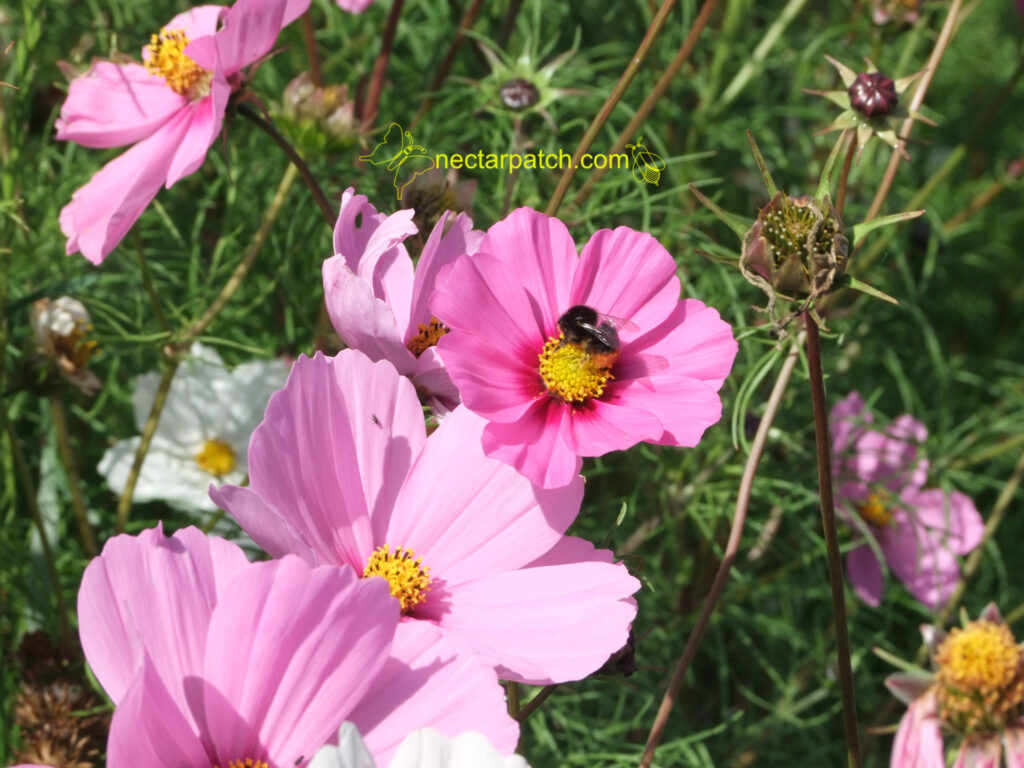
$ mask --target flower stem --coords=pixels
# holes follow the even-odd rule
[[[432,106],[435,93],[445,81],[453,65],[458,51],[465,37],[465,33],[475,21],[483,4],[483,0],[473,0],[464,13],[448,51],[428,90],[426,98],[414,117],[410,128],[415,127]]]
[[[667,90],[673,80],[694,50],[703,30],[707,25],[718,0],[705,0],[690,30],[673,59],[615,142],[608,155],[620,154],[628,141],[636,137],[637,132],[643,124],[654,107]],[[596,170],[587,180],[572,201],[573,207],[578,207],[589,194],[594,186],[607,173],[607,167]]]
[[[526,705],[521,708],[516,718],[519,723],[525,722],[554,692],[560,685],[556,683],[544,686]]]
[[[855,133],[851,131],[845,131],[840,135],[840,140],[848,135],[849,144],[842,168],[841,172],[835,200],[835,208],[837,213],[841,216],[844,208],[847,192],[848,179],[852,164],[856,151],[857,142]]]
[[[140,442],[135,454],[126,482],[117,506],[115,529],[116,534],[124,532],[130,513],[134,492],[144,460],[156,431],[165,402],[175,373],[181,361],[175,356],[169,360],[156,391],[154,399],[140,438]]]
[[[154,312],[154,316],[162,329],[169,333],[171,330],[170,326],[163,311],[147,261],[145,257],[138,228],[135,228],[135,236],[136,248],[142,277],[144,286]]]
[[[635,53],[614,88],[589,126],[574,153],[569,166],[562,175],[545,211],[547,215],[553,216],[557,213],[574,177],[581,158],[589,150],[601,129],[622,97],[646,58],[655,40],[665,25],[669,14],[676,4],[676,0],[663,0],[662,4],[651,23]]]
[[[404,0],[394,0],[383,32],[380,52],[374,64],[366,104],[361,116],[364,129],[372,125],[377,115],[380,97],[387,70],[399,18],[404,4]]]
[[[520,691],[517,683],[513,681],[506,681],[505,686],[507,694],[507,702],[508,712],[511,717],[515,718],[519,715],[520,709]]]
[[[311,15],[311,8],[305,11],[301,17],[301,24],[310,67],[310,73],[314,86],[318,88],[322,86],[322,72],[320,59],[316,45],[314,28]]]
[[[663,698],[648,737],[640,768],[648,768],[653,760],[655,751],[662,737],[670,712],[678,697],[685,675],[693,661],[725,584],[738,551],[751,496],[754,478],[766,443],[769,430],[777,413],[799,356],[799,337],[793,344],[780,370],[767,402],[756,433],[751,445],[739,487],[731,529],[722,560],[701,610],[697,623],[675,668],[668,688]]]
[[[3,428],[9,442],[17,472],[20,477],[26,505],[37,529],[47,568],[54,590],[58,623],[60,635],[64,640],[69,640],[72,634],[68,616],[68,608],[64,599],[54,552],[46,532],[45,525],[38,504],[38,497],[29,467],[15,431],[9,419],[6,408],[0,408],[0,419],[3,423]]]
[[[820,336],[816,322],[808,313],[804,313],[807,338],[807,353],[815,428],[815,434],[818,463],[822,521],[826,545],[837,643],[837,656],[849,768],[861,768],[861,753],[846,615],[843,571],[836,527],[832,482],[831,453],[828,422],[821,358]]]
[[[236,268],[215,299],[201,317],[188,328],[172,348],[173,352],[159,384],[117,508],[115,531],[119,533],[123,532],[129,518],[134,492],[143,463],[157,428],[171,383],[180,361],[180,351],[185,349],[204,332],[238,289],[265,243],[276,220],[279,216],[290,188],[301,169],[289,164],[271,202],[262,217],[260,227]]]
[[[337,214],[307,165],[283,135],[281,135],[271,123],[263,118],[246,104],[238,104],[235,110],[259,127],[273,139],[296,167],[313,196],[323,215],[329,227],[333,227]]]
[[[930,56],[926,69],[920,80],[908,105],[908,110],[912,113],[920,110],[931,82],[936,72],[955,30],[957,18],[961,11],[962,0],[953,0],[949,8],[945,22]],[[894,150],[878,190],[864,221],[870,221],[878,215],[894,181],[901,159],[900,153]],[[914,117],[907,117],[902,124],[899,136],[902,141],[908,138],[915,122]]]
[[[510,0],[496,41],[499,48],[504,48],[510,39],[515,26],[515,21],[520,11],[523,4],[523,0]]]
[[[63,402],[57,395],[51,395],[50,402],[58,448],[65,471],[72,503],[72,508],[76,521],[85,554],[91,558],[99,553],[95,536],[87,518],[87,509],[81,487],[80,478],[75,464],[70,440],[66,413]]]

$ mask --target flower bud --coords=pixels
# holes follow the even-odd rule
[[[769,287],[783,299],[804,296],[813,299],[828,292],[836,279],[845,269],[849,247],[839,216],[828,199],[818,200],[810,196],[790,197],[779,191],[760,212],[754,224],[746,234],[740,261],[741,270],[748,281],[765,289]]]
[[[540,100],[540,93],[537,87],[531,82],[523,78],[515,78],[508,81],[501,86],[499,93],[500,98],[504,106],[515,111],[521,111],[534,105]]]
[[[869,118],[888,115],[892,112],[898,102],[898,98],[894,80],[878,72],[859,73],[853,83],[849,86],[848,91],[851,107]]]
[[[34,331],[37,354],[55,364],[58,373],[87,395],[95,394],[101,386],[99,379],[87,367],[89,360],[98,351],[96,342],[87,338],[92,329],[91,320],[87,310],[81,302],[68,296],[64,296],[52,301],[46,297],[33,303],[31,322]]]
[[[288,137],[305,149],[319,151],[335,145],[339,148],[347,146],[353,142],[358,131],[353,102],[348,99],[348,85],[316,87],[309,72],[304,72],[289,83],[283,94],[282,107],[283,127]]]

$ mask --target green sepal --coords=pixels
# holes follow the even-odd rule
[[[699,191],[692,183],[689,187],[690,191],[721,221],[734,231],[742,242],[746,234],[753,224],[739,216],[725,211]]]
[[[851,230],[852,242],[859,243],[860,239],[870,232],[880,227],[889,225],[916,218],[924,214],[926,210],[922,210],[910,211],[881,217],[854,225]]]
[[[751,131],[747,129],[747,136],[758,167],[763,180],[770,197],[774,197],[779,191],[771,175],[761,152],[755,140]]]
[[[899,307],[899,301],[885,293],[867,284],[848,274],[845,274],[838,277],[835,281],[834,287],[839,288],[846,287],[890,303]]]

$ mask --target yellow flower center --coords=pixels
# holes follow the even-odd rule
[[[979,732],[996,732],[1021,713],[1024,703],[1024,648],[1018,645],[1008,627],[985,619],[970,622],[964,629],[955,628],[936,650],[935,660],[938,667],[936,685],[941,719],[968,735]]]
[[[378,547],[371,555],[363,572],[363,577],[381,576],[388,581],[391,595],[400,601],[403,614],[407,614],[426,599],[426,593],[430,587],[431,581],[428,568],[422,565],[422,558],[414,558],[414,551],[399,547],[392,553],[388,545]]]
[[[879,492],[872,492],[866,502],[857,505],[856,509],[859,515],[869,524],[876,528],[882,529],[886,527],[890,524],[892,516],[888,509],[888,503],[889,499],[887,494]]]
[[[409,339],[406,345],[409,350],[417,357],[418,357],[428,348],[436,345],[441,337],[449,332],[449,329],[440,322],[437,318],[432,316],[428,324],[418,324],[418,333]]]
[[[204,470],[216,476],[223,476],[232,471],[236,463],[235,453],[231,445],[221,439],[210,439],[205,442],[195,458],[200,467]]]
[[[180,95],[195,99],[205,96],[209,91],[210,73],[199,65],[183,52],[190,41],[183,31],[163,28],[159,34],[152,34],[148,49],[151,55],[145,63],[146,69],[151,73],[163,77],[170,88]]]
[[[243,760],[239,759],[233,760],[228,763],[228,768],[269,768],[268,763],[262,760],[254,760],[251,758],[246,758]],[[218,768],[220,767],[215,765],[214,768]]]
[[[603,392],[608,381],[613,378],[610,369],[601,365],[584,346],[566,342],[562,333],[558,337],[549,337],[539,356],[539,372],[545,386],[550,393],[569,403],[583,403],[586,399],[599,397]]]
[[[51,339],[58,358],[64,360],[75,370],[85,368],[91,357],[99,352],[97,341],[87,339],[87,333],[92,330],[92,325],[78,325],[70,334],[63,336],[51,333]]]

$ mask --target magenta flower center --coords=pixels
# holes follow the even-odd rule
[[[150,55],[144,66],[150,73],[163,77],[170,88],[177,93],[193,100],[204,97],[209,91],[210,73],[185,54],[184,50],[190,42],[184,31],[164,29],[158,34],[152,35],[148,48]]]
[[[393,553],[388,545],[383,545],[375,550],[369,558],[363,573],[364,578],[379,576],[385,578],[389,584],[391,595],[400,601],[403,614],[407,614],[426,599],[426,593],[430,587],[431,581],[428,568],[422,565],[422,558],[415,558],[413,550],[398,546]]]
[[[568,403],[581,403],[590,398],[599,397],[603,392],[608,381],[613,378],[607,357],[596,353],[586,344],[569,342],[561,332],[557,337],[551,337],[545,344],[539,356],[539,372],[544,385],[550,394]]]
[[[878,72],[859,74],[848,89],[851,106],[869,118],[890,114],[897,104],[898,98],[894,81]]]
[[[225,475],[232,471],[236,464],[236,457],[235,452],[231,445],[225,441],[214,438],[206,441],[196,455],[195,460],[200,467],[211,474],[220,477]]]
[[[886,494],[873,491],[865,502],[857,505],[856,509],[861,518],[874,527],[880,529],[887,527],[892,520],[892,516],[889,510],[889,500]]]
[[[449,332],[449,329],[440,322],[437,318],[432,316],[427,324],[418,323],[418,332],[407,341],[406,346],[417,358],[428,348],[436,345],[441,337]]]
[[[936,676],[937,699],[942,720],[965,734],[998,732],[1009,722],[1024,713],[1024,651],[1005,624],[981,619],[970,623],[964,628],[955,628],[936,650],[935,659],[938,669]]]

